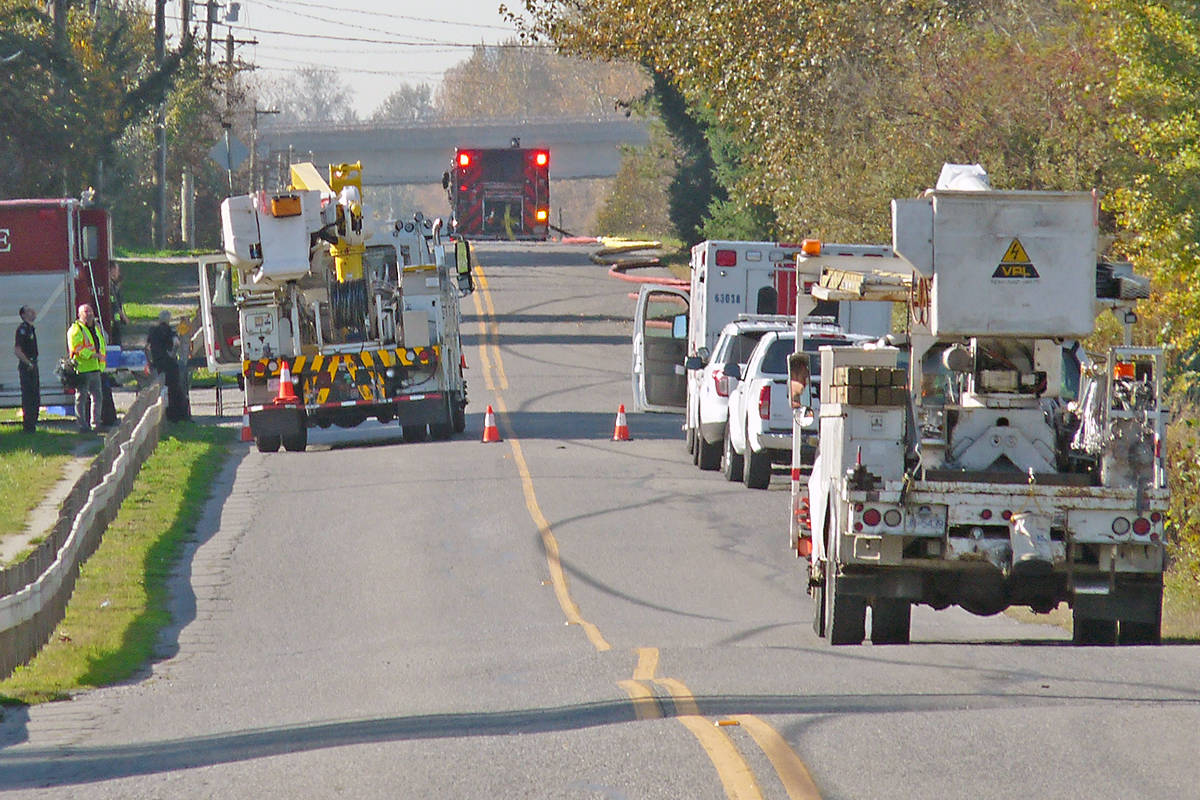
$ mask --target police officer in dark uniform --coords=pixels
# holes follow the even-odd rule
[[[23,305],[20,309],[19,314],[22,321],[16,330],[14,352],[18,360],[18,370],[22,401],[24,431],[30,433],[35,431],[40,405],[40,381],[37,364],[38,354],[38,347],[34,322],[36,318],[36,312],[31,306]]]

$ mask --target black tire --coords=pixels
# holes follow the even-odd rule
[[[1077,612],[1073,618],[1073,627],[1072,636],[1074,645],[1112,645],[1116,643],[1117,637],[1117,622],[1113,620],[1082,617]]]
[[[455,394],[452,398],[452,424],[454,433],[461,433],[465,431],[466,424],[465,409],[465,403],[460,395]]]
[[[813,618],[813,628],[814,632],[818,637],[823,638],[826,636],[826,616],[825,585],[812,586]]]
[[[693,464],[699,466],[699,443],[701,436],[698,431],[691,450],[691,459]]]
[[[834,564],[827,564],[825,597],[826,617],[826,632],[830,645],[860,645],[866,637],[865,627],[866,599],[858,596],[848,596],[837,591],[837,579]]]
[[[448,397],[445,405],[442,421],[435,423],[429,423],[429,429],[431,438],[436,441],[444,441],[450,439],[453,433],[453,418],[452,405],[453,401]]]
[[[717,444],[710,444],[704,439],[703,435],[698,433],[697,438],[697,465],[701,470],[712,471],[720,468],[721,456],[721,447]]]
[[[908,644],[910,640],[911,614],[911,604],[906,600],[886,598],[877,600],[871,604],[872,612],[871,642],[875,644]]]
[[[741,481],[743,473],[743,456],[736,453],[733,449],[729,428],[727,424],[723,442],[721,464],[721,471],[729,482]]]
[[[1161,622],[1156,623],[1136,622],[1121,620],[1118,624],[1118,635],[1117,642],[1121,645],[1161,645]]]
[[[685,426],[685,445],[688,453],[692,453],[695,447],[696,429],[689,424]]]
[[[401,425],[404,442],[414,443],[424,441],[427,437],[427,426],[423,424],[418,424],[414,425]]]
[[[746,440],[746,448],[743,457],[743,480],[748,488],[765,489],[769,488],[771,477],[771,462],[769,454],[765,451],[758,453],[753,452],[747,433]]]
[[[277,452],[281,445],[281,437],[278,435],[262,435],[255,437],[255,442],[258,452],[269,453]]]
[[[282,437],[282,444],[285,450],[292,452],[301,452],[305,451],[307,444],[307,428],[302,428],[299,432]]]

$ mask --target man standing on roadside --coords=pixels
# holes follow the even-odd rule
[[[38,350],[35,327],[36,312],[31,306],[23,305],[19,311],[21,322],[16,331],[14,353],[18,360],[18,371],[22,402],[23,430],[28,433],[35,432],[40,406],[40,381],[37,364]]]
[[[80,432],[84,433],[92,431],[94,415],[96,424],[100,422],[102,410],[102,375],[106,361],[106,346],[103,330],[98,324],[92,307],[85,303],[78,306],[78,318],[70,327],[67,333],[67,343],[69,356],[74,363],[78,378],[78,384],[76,388],[75,408]]]
[[[177,352],[178,337],[170,322],[170,311],[161,310],[157,324],[151,327],[147,336],[147,346],[151,368],[163,376],[168,398],[166,414],[168,420],[174,422],[184,421],[190,419]]]

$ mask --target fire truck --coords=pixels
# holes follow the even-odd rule
[[[514,146],[507,148],[459,148],[455,150],[450,170],[444,173],[442,183],[447,192],[451,208],[450,234],[474,239],[546,241],[549,229],[549,176],[550,154],[546,148],[522,148],[515,139]]]
[[[65,331],[75,318],[77,304],[92,303],[105,330],[111,330],[110,286],[111,224],[108,212],[72,198],[50,199],[17,199],[0,201],[0,337],[7,345],[0,347],[0,408],[21,406],[17,361],[11,345],[20,320],[18,312],[23,305],[31,306],[36,312],[43,405],[70,405],[74,397],[54,379],[53,367],[66,355]],[[121,361],[114,352],[111,365]]]

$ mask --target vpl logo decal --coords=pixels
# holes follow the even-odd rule
[[[1014,237],[991,278],[1012,279],[1036,279],[1040,277],[1025,249],[1018,238]]]

